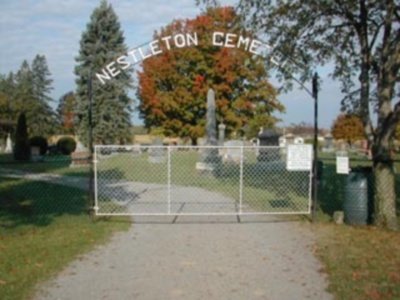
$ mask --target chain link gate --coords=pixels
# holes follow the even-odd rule
[[[96,215],[210,215],[291,214],[309,214],[311,210],[311,171],[289,171],[286,167],[286,148],[266,146],[141,146],[110,146],[96,145],[94,154],[95,186],[95,208]]]

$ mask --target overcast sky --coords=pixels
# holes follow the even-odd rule
[[[78,55],[79,43],[82,32],[86,27],[93,9],[99,5],[100,0],[0,0],[0,73],[5,74],[18,69],[24,59],[31,62],[36,54],[45,54],[52,75],[54,89],[51,95],[57,102],[61,95],[75,88],[73,71],[75,64],[74,57]],[[175,0],[171,1],[159,0],[109,0],[119,17],[128,48],[132,48],[151,40],[154,31],[169,23],[174,19],[191,18],[199,14],[200,8],[195,5],[195,0]],[[313,123],[313,101],[307,93],[296,88],[291,93],[280,95],[280,99],[286,107],[286,113],[280,116],[283,120],[283,124],[287,125],[304,121],[308,123]],[[327,128],[331,126],[333,120],[339,112],[341,95],[339,85],[327,77],[329,71],[327,67],[318,69],[323,81],[322,89],[319,96],[320,100],[319,121],[321,126]],[[235,4],[236,0],[223,0],[223,4]],[[135,116],[134,121],[136,125],[140,123]]]

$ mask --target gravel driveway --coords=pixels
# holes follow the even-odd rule
[[[319,272],[321,266],[312,253],[313,245],[311,226],[275,217],[233,217],[181,217],[136,218],[129,232],[116,234],[108,244],[102,246],[73,262],[55,278],[41,286],[34,299],[188,299],[280,299],[333,299],[325,290],[327,284],[324,275]]]
[[[272,300],[333,299],[325,290],[327,286],[326,277],[320,271],[321,265],[313,255],[314,240],[311,225],[271,216],[234,216],[216,217],[170,216],[168,217],[135,217],[135,221],[129,231],[116,234],[108,244],[101,246],[73,262],[54,278],[38,287],[35,299],[48,299],[89,300],[94,299],[131,300],[185,299],[234,300],[268,299]],[[7,176],[49,182],[83,188],[87,188],[87,181],[81,178],[66,177],[50,174],[33,174],[6,171]],[[136,199],[147,204],[149,196],[153,202],[159,187],[141,192],[141,198],[136,198],[140,184],[125,183],[115,187]],[[197,206],[187,200],[187,195],[195,193],[182,188],[177,188],[174,198],[180,199],[186,203],[185,209]],[[235,209],[232,200],[218,197],[220,210],[227,208]],[[202,199],[217,197],[202,190]]]

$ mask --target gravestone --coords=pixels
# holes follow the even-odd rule
[[[262,146],[274,146],[276,147],[266,148],[261,147],[259,151],[259,154],[257,158],[259,162],[263,162],[276,161],[280,159],[280,153],[279,142],[280,134],[274,130],[272,129],[266,129],[260,134],[259,135],[259,145]]]
[[[138,156],[142,154],[142,149],[140,145],[138,144],[134,144],[131,149],[131,152],[133,156]]]
[[[31,156],[31,160],[34,162],[38,162],[43,160],[43,156],[41,155],[40,154],[40,147],[36,146],[31,146],[30,148]]]
[[[151,163],[163,163],[165,160],[165,152],[163,147],[163,143],[161,139],[159,138],[157,138],[153,141],[151,149],[150,147],[149,150],[149,154],[148,161]]]
[[[221,157],[225,154],[225,150],[222,146],[223,146],[224,146],[225,137],[225,133],[226,125],[222,123],[221,122],[218,126],[218,146],[221,146],[220,149],[219,147],[218,153]]]
[[[222,123],[221,122],[218,126],[218,145],[223,146],[224,144],[225,137],[225,133],[226,125]]]
[[[323,152],[333,152],[334,150],[333,140],[333,136],[331,134],[327,134],[329,135],[325,136],[325,144],[323,148]]]
[[[90,164],[90,159],[91,155],[89,150],[78,140],[77,145],[74,152],[72,153],[71,154],[71,162],[70,167],[78,167],[89,166]]]
[[[10,154],[8,153],[12,153],[13,149],[12,148],[12,142],[11,138],[10,133],[8,133],[6,141],[6,146],[4,152],[5,153]]]
[[[242,154],[241,146],[242,147],[244,146],[244,142],[239,140],[231,140],[224,143],[224,150],[223,161],[225,162],[229,162],[240,163]]]

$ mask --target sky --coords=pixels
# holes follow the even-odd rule
[[[73,72],[75,64],[75,58],[78,54],[81,35],[89,21],[92,12],[99,4],[101,0],[0,0],[0,73],[5,74],[17,71],[25,58],[30,63],[37,54],[45,55],[52,75],[54,89],[51,94],[56,107],[59,98],[65,93],[75,89],[75,76]],[[201,8],[195,5],[195,0],[109,0],[119,18],[128,48],[132,48],[152,40],[152,33],[176,19],[193,18],[201,12]],[[328,77],[330,70],[329,66],[316,68],[322,80],[321,90],[319,94],[319,123],[321,127],[330,128],[340,109],[341,96],[339,83]],[[277,116],[283,120],[278,126],[283,126],[301,122],[313,123],[313,99],[304,91],[296,87],[290,93],[279,95],[279,100],[286,106],[286,113]],[[222,0],[221,5],[234,5],[237,0]],[[134,125],[140,125],[141,121],[135,116],[133,120]],[[271,82],[276,83],[273,77]]]

